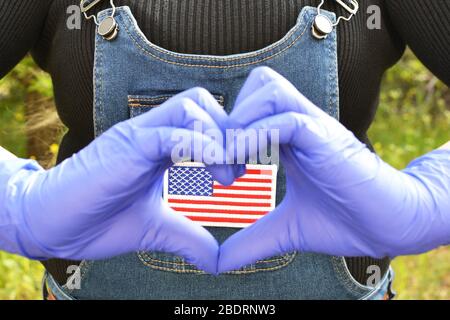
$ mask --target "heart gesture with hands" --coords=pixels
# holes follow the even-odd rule
[[[232,113],[227,116],[212,95],[204,89],[196,88],[181,93],[150,112],[115,125],[84,149],[54,168],[45,171],[32,161],[17,158],[0,149],[0,249],[34,258],[101,259],[134,251],[147,250],[170,252],[181,256],[201,269],[213,274],[234,270],[264,258],[293,251],[322,253],[331,255],[384,257],[423,252],[450,243],[450,153],[449,149],[437,150],[415,160],[404,170],[399,171],[384,162],[335,119],[328,115],[308,100],[286,79],[266,66],[252,70],[237,99]],[[243,173],[242,166],[219,164],[194,146],[215,145],[229,159],[250,157],[255,150],[232,143],[227,148],[207,134],[208,129],[223,132],[228,128],[242,129],[235,142],[245,138],[249,130],[261,130],[267,135],[266,144],[258,144],[261,149],[267,147],[274,129],[278,132],[281,160],[286,170],[287,184],[285,197],[279,206],[250,226],[234,234],[220,246],[207,230],[170,209],[161,197],[163,172],[172,164],[171,154],[177,142],[172,138],[174,132],[187,138],[184,146],[192,160],[205,162],[216,180],[227,185]],[[200,121],[204,130],[200,132],[194,130],[195,121]]]

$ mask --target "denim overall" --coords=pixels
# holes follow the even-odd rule
[[[96,41],[94,80],[95,93],[94,110],[95,131],[98,136],[118,122],[140,115],[163,103],[173,95],[196,86],[204,87],[214,95],[229,114],[240,89],[252,69],[258,66],[269,66],[291,81],[304,95],[329,114],[337,118],[339,111],[336,29],[326,39],[318,40],[312,36],[311,27],[317,12],[316,8],[304,7],[300,13],[296,24],[281,40],[257,51],[226,56],[181,54],[164,49],[148,41],[140,30],[129,8],[125,6],[118,8],[115,16],[119,29],[118,37],[112,41],[107,41],[97,34]],[[346,265],[344,258],[310,253],[290,253],[266,259],[227,274],[216,276],[206,274],[187,263],[181,257],[159,252],[138,252],[101,261],[83,261],[80,266],[81,287],[77,289],[59,285],[47,274],[47,285],[57,299],[381,299],[386,292],[392,273],[387,273],[375,287],[363,286],[353,279]],[[239,229],[210,226],[208,229],[220,243]],[[285,178],[281,169],[277,181],[277,204],[281,201],[285,192]],[[98,14],[99,22],[112,13],[109,9]],[[333,22],[336,18],[334,13],[323,11]]]

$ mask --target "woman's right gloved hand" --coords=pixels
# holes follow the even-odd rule
[[[46,171],[33,161],[16,158],[0,148],[0,249],[35,259],[59,258],[82,259],[100,259],[140,250],[151,250],[168,252],[183,256],[191,263],[208,272],[215,272],[217,267],[218,243],[207,230],[171,210],[163,201],[161,196],[163,172],[172,164],[170,157],[173,147],[180,142],[172,139],[173,130],[177,130],[177,137],[183,136],[191,142],[187,149],[194,160],[212,163],[216,159],[205,159],[196,146],[205,146],[213,141],[205,134],[208,129],[219,129],[217,124],[226,120],[226,114],[211,95],[206,90],[194,88],[174,97],[159,107],[138,117],[117,124],[81,151],[54,168]],[[196,120],[202,122],[203,132],[192,131]],[[229,173],[222,173],[222,178]]]
[[[274,132],[278,134],[277,140],[280,144],[280,157],[286,172],[286,194],[282,202],[271,212],[250,226],[234,234],[221,245],[218,269],[219,273],[235,270],[264,258],[293,251],[312,252],[340,256],[369,256],[378,258],[421,253],[450,243],[450,150],[434,151],[416,159],[401,171],[392,167],[371,151],[340,123],[316,106],[300,93],[288,80],[269,68],[264,67],[254,70],[241,91],[230,117],[230,122],[235,127],[244,129],[236,138],[237,144],[229,144],[230,156],[240,159],[265,149]],[[258,141],[259,150],[239,148],[255,132],[262,133],[263,138]]]

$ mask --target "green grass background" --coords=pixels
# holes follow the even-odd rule
[[[412,159],[436,148],[450,140],[450,93],[448,87],[432,76],[412,54],[408,51],[400,63],[386,73],[384,77],[379,109],[375,121],[370,130],[369,135],[377,151],[385,161],[400,169],[406,166]],[[51,99],[52,91],[50,78],[35,67],[28,56],[13,72],[0,81],[0,145],[7,148],[19,156],[27,157],[26,144],[24,106],[25,96],[31,92],[37,93],[43,97]],[[426,254],[415,256],[400,257],[394,260],[393,265],[396,275],[394,287],[398,294],[398,299],[450,299],[450,247],[435,250]],[[39,263],[0,251],[0,299],[41,299],[41,280],[43,269]],[[54,145],[48,148],[53,152],[57,151]]]

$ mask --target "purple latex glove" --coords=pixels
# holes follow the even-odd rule
[[[57,258],[80,259],[100,259],[140,250],[154,250],[168,252],[183,256],[191,263],[208,272],[217,272],[218,243],[207,230],[173,211],[162,200],[162,179],[164,171],[172,164],[171,157],[172,147],[180,142],[172,139],[172,133],[177,129],[177,137],[184,136],[192,142],[187,147],[195,161],[206,161],[210,163],[218,159],[205,159],[200,149],[192,147],[212,143],[211,138],[201,132],[192,131],[195,121],[202,121],[204,132],[210,129],[220,130],[217,124],[223,122],[227,116],[217,102],[206,90],[195,88],[175,96],[159,107],[143,115],[118,124],[106,132],[84,149],[51,170],[43,170],[35,161],[19,159],[4,151],[0,152],[0,249],[35,259]],[[228,175],[222,172],[222,179]]]
[[[450,243],[450,150],[437,150],[415,160],[403,171],[396,170],[373,153],[340,123],[315,106],[296,90],[295,86],[269,68],[260,68],[253,71],[242,90],[230,119],[233,124],[246,129],[279,129],[281,162],[285,165],[287,180],[287,190],[285,198],[277,208],[254,224],[233,235],[221,245],[218,272],[233,270],[263,258],[292,251],[313,252],[344,256],[364,256],[381,257],[420,253]]]

